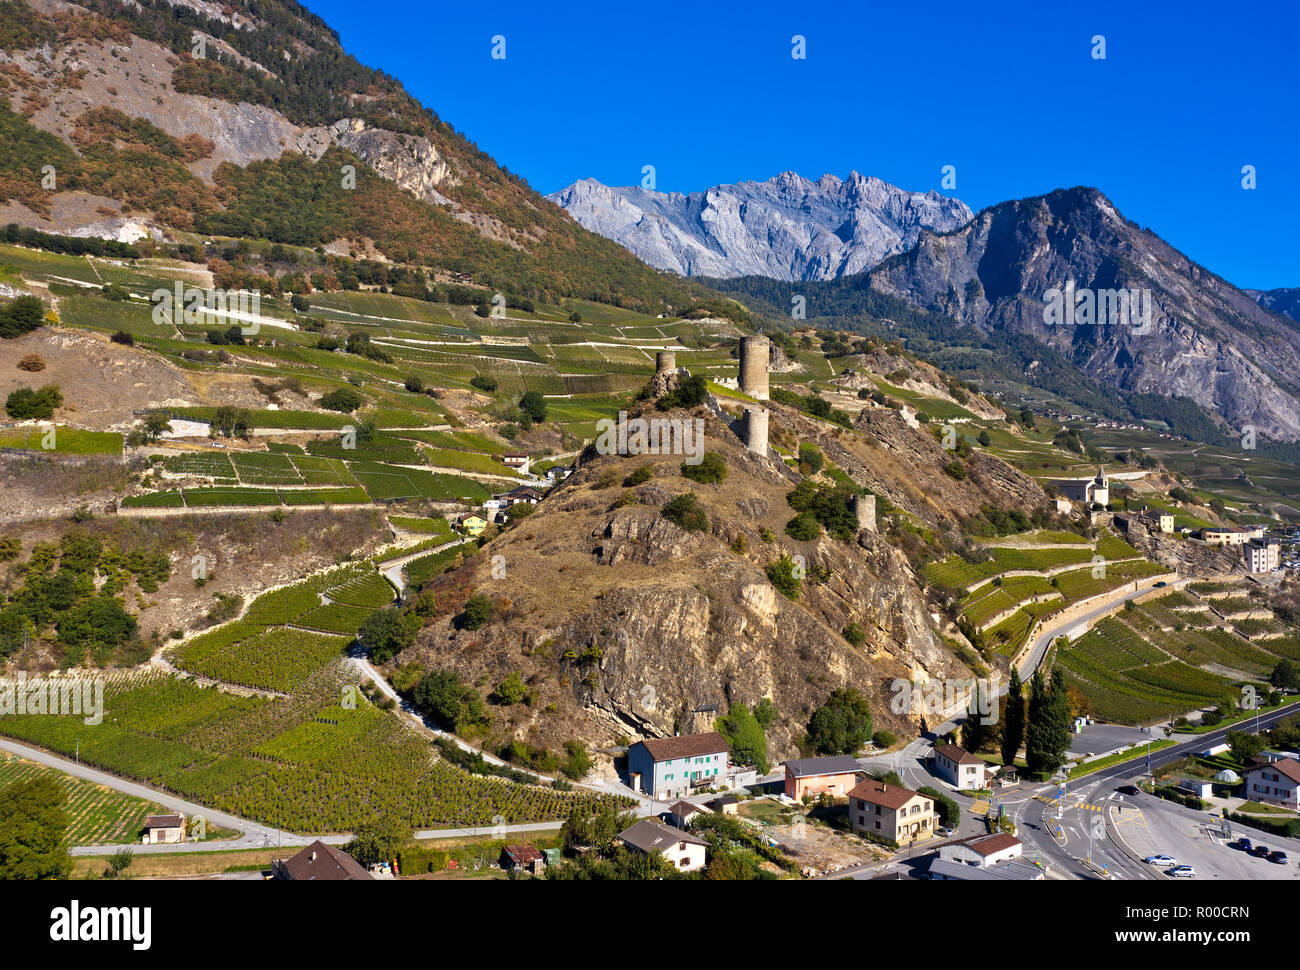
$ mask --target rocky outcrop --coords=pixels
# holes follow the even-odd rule
[[[379,174],[424,201],[439,205],[447,205],[450,201],[437,189],[457,184],[450,165],[427,138],[397,133],[368,126],[362,119],[344,118],[331,125],[302,130],[296,137],[295,148],[316,161],[334,144],[354,153]]]
[[[1288,441],[1300,440],[1300,331],[1291,320],[1268,311],[1247,294],[1194,263],[1149,232],[1125,220],[1106,197],[1095,189],[1077,188],[989,207],[960,229],[944,234],[925,234],[914,249],[879,266],[870,273],[870,287],[983,330],[1027,334],[1057,350],[1092,377],[1128,391],[1187,397],[1221,419],[1228,433],[1239,438],[1249,425],[1262,437]],[[1070,280],[1077,291],[1147,290],[1150,309],[1149,326],[1130,317],[1127,325],[1109,317],[1107,325],[1077,325],[1045,319],[1051,290],[1063,290]]]
[[[476,631],[458,629],[450,615],[426,625],[416,646],[396,658],[398,666],[416,661],[426,669],[455,669],[467,683],[493,684],[519,670],[532,696],[529,704],[496,709],[489,748],[517,739],[555,749],[575,737],[602,748],[621,736],[659,736],[706,726],[732,703],[770,698],[782,715],[768,733],[772,758],[794,755],[810,714],[837,687],[854,686],[870,698],[878,724],[902,731],[916,728],[889,709],[894,680],[967,679],[974,675],[950,650],[943,633],[961,642],[956,629],[941,629],[907,558],[886,534],[863,530],[848,542],[823,533],[814,541],[795,541],[783,531],[794,513],[785,499],[799,476],[781,461],[748,452],[723,413],[704,406],[692,412],[650,412],[655,417],[705,420],[707,449],[723,455],[728,471],[723,485],[692,482],[681,475],[681,456],[608,456],[589,449],[576,461],[576,469],[528,518],[507,529],[459,572],[442,576],[434,593],[440,603],[455,603],[475,590],[497,602],[496,619]],[[1031,480],[988,455],[973,456],[968,480],[958,483],[942,471],[950,457],[925,429],[911,429],[894,410],[882,409],[861,424],[870,441],[772,402],[773,432],[818,444],[845,473],[939,529],[988,502],[1030,510],[1046,501],[1041,489]],[[708,514],[708,531],[686,532],[661,515],[664,504],[690,490]],[[787,598],[769,580],[765,568],[784,555],[801,557],[805,575],[798,598]],[[631,471],[648,463],[655,475],[635,489],[617,486]],[[852,623],[865,633],[860,647],[849,643],[842,633]]]
[[[935,193],[910,192],[853,171],[846,180],[828,174],[813,182],[790,171],[764,182],[742,182],[688,194],[648,191],[638,187],[608,187],[593,179],[585,179],[549,196],[585,227],[621,244],[650,265],[677,273],[725,278],[758,274],[784,280],[822,280],[862,272],[888,256],[912,247],[923,229],[946,231],[964,224],[972,214],[962,202]]]

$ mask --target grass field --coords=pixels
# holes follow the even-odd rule
[[[0,448],[40,451],[58,454],[122,456],[123,448],[123,435],[111,432],[97,432],[50,424],[0,430]]]

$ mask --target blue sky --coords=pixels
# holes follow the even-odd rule
[[[777,3],[424,3],[407,0],[307,0],[362,62],[397,76],[419,100],[544,194],[587,176],[614,185],[639,184],[643,165],[655,165],[659,190],[686,191],[793,170],[808,177],[857,170],[914,190],[936,189],[963,199],[972,209],[1077,184],[1097,185],[1124,213],[1239,287],[1300,286],[1300,124],[1300,5],[1288,2],[1229,5],[1192,2],[1085,3],[1027,2],[803,4]],[[806,60],[791,58],[792,36],[806,37]],[[941,169],[956,166],[956,189],[942,190]],[[505,60],[491,58],[493,35],[505,36]],[[1256,167],[1256,189],[1241,188],[1245,164]],[[1092,58],[1092,37],[1104,35],[1106,59]]]

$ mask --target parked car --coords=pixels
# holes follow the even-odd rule
[[[1177,866],[1177,860],[1167,855],[1159,854],[1150,856],[1144,859],[1145,864],[1160,866]]]
[[[1271,862],[1279,864],[1287,864],[1289,860],[1287,853],[1281,850],[1275,850],[1269,854],[1268,858]]]
[[[1177,878],[1195,878],[1195,871],[1193,867],[1188,865],[1179,865],[1168,870],[1168,875]]]
[[[1119,793],[1128,796],[1136,796],[1140,794],[1141,790],[1135,786],[1131,785],[1125,785],[1115,789]]]
[[[1270,854],[1270,850],[1267,846],[1261,845],[1257,845],[1250,850],[1252,855],[1263,858],[1267,858]]]
[[[1237,845],[1239,849],[1248,853],[1252,852],[1253,847],[1251,838],[1242,837],[1238,839]]]

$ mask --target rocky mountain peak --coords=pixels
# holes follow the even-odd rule
[[[911,248],[925,229],[945,232],[965,224],[972,217],[968,206],[934,192],[916,194],[854,171],[845,179],[826,173],[814,182],[793,171],[784,171],[771,179],[715,186],[696,193],[657,192],[635,187],[609,187],[589,177],[549,196],[586,228],[614,240],[654,267],[682,274],[721,277],[760,275],[786,280],[830,279],[867,270],[888,256]]]

